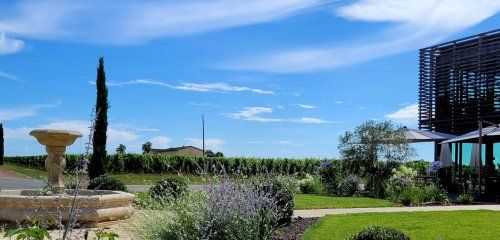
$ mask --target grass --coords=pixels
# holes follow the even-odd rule
[[[370,213],[339,215],[329,215],[321,219],[305,232],[302,240],[330,240],[345,239],[357,233],[360,229],[371,225],[375,225],[396,228],[406,233],[411,239],[426,240],[433,240],[440,239],[444,240],[465,239],[497,239],[500,234],[500,212],[496,211],[491,211],[482,210],[478,211],[460,211],[438,212],[408,212],[386,213]]]
[[[326,209],[349,208],[354,208],[377,207],[386,207],[397,206],[397,204],[387,200],[370,198],[358,197],[335,197],[319,195],[307,194],[296,194],[294,200],[295,205],[295,209]]]
[[[19,173],[33,179],[46,179],[47,177],[47,173],[48,172],[37,169],[19,165],[6,162],[5,162],[0,168],[2,168],[9,171]]]

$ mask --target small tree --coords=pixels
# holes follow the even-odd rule
[[[106,85],[106,79],[104,67],[104,62],[102,56],[99,60],[99,65],[97,71],[97,77],[96,82],[97,92],[96,109],[95,107],[96,115],[94,128],[93,141],[93,154],[91,160],[89,164],[89,176],[91,180],[105,174],[104,165],[107,153],[106,151],[107,131],[108,122],[107,119],[107,114],[109,106],[108,99],[108,91]]]
[[[3,165],[4,161],[4,139],[3,126],[0,122],[0,165]]]
[[[352,132],[348,131],[340,137],[339,151],[343,158],[347,161],[351,172],[357,174],[362,174],[366,171],[374,167],[378,160],[385,160],[389,162],[401,162],[406,160],[415,154],[415,150],[410,145],[410,143],[405,136],[405,128],[395,125],[389,121],[378,123],[372,121],[368,121],[357,127]]]
[[[145,153],[149,153],[151,150],[152,144],[151,142],[147,142],[142,145],[143,154]]]
[[[117,153],[120,154],[125,154],[126,150],[126,146],[122,144],[119,144],[119,145],[116,150]]]

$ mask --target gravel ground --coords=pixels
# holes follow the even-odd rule
[[[282,227],[274,231],[271,235],[270,240],[299,240],[308,227],[315,223],[319,218],[294,218],[290,224]]]

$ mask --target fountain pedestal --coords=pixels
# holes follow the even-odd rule
[[[65,189],[63,181],[63,173],[66,166],[66,162],[64,156],[67,147],[74,143],[76,139],[82,137],[81,133],[75,131],[42,129],[38,129],[30,132],[30,135],[35,137],[39,143],[46,146],[46,151],[48,155],[45,161],[45,166],[47,170],[48,174],[48,181],[52,188],[52,192],[57,193],[64,192]]]

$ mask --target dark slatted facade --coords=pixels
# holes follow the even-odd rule
[[[425,48],[420,50],[419,95],[419,129],[428,130],[458,135],[477,130],[478,120],[486,120],[496,123],[500,123],[500,29],[493,31]]]

